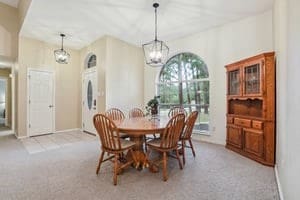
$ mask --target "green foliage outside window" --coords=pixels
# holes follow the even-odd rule
[[[204,123],[208,124],[209,106],[209,75],[208,70],[206,65],[197,55],[190,53],[181,53],[174,56],[166,63],[162,69],[160,74],[158,86],[158,90],[160,97],[160,108],[161,112],[166,112],[166,110],[173,106],[182,105],[189,113],[193,110],[198,110],[200,116],[198,118],[199,124]]]

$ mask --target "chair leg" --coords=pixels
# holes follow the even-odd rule
[[[147,144],[146,141],[147,143],[146,139],[146,135],[144,135],[144,138],[145,150],[147,153]]]
[[[189,143],[192,150],[193,156],[195,157],[196,156],[193,145],[191,139],[189,139]]]
[[[176,150],[176,156],[179,163],[179,166],[182,171],[183,167],[180,159],[178,148]]]
[[[165,152],[163,152],[163,180],[166,181],[167,181],[168,177],[167,176],[167,153]]]
[[[98,175],[100,168],[100,166],[103,160],[104,154],[106,152],[102,151],[100,156],[97,168],[96,173]]]
[[[185,166],[185,140],[182,140],[181,142],[182,150],[183,163]]]
[[[115,154],[114,163],[114,175],[113,179],[114,185],[117,185],[117,180],[118,166],[118,159],[119,155],[117,154]]]

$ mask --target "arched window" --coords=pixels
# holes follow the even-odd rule
[[[93,67],[95,67],[97,63],[97,58],[95,54],[92,54],[88,56],[86,62],[86,67],[87,69]]]
[[[194,129],[195,131],[204,132],[208,131],[209,117],[209,75],[207,67],[204,61],[198,56],[194,54],[190,53],[181,53],[174,56],[168,60],[161,70],[159,78],[159,82],[157,84],[158,94],[160,97],[160,114],[166,114],[172,106],[183,106],[188,113],[192,111],[197,110],[199,113],[197,121]]]

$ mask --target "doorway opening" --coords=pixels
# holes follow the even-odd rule
[[[12,109],[12,104],[11,106],[12,98],[11,80],[10,76],[11,72],[11,69],[7,68],[8,69],[3,68],[5,69],[0,69],[0,131],[6,131],[11,130],[11,125],[12,117],[11,119]]]

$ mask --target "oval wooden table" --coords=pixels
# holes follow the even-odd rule
[[[170,119],[166,116],[160,116],[155,118],[151,118],[149,115],[149,117],[145,117],[127,118],[123,120],[116,120],[114,121],[120,132],[125,133],[129,136],[130,140],[136,143],[135,147],[134,148],[134,153],[136,160],[135,166],[137,169],[141,169],[145,167],[149,167],[149,161],[148,161],[144,151],[143,148],[144,141],[144,137],[148,134],[162,133],[164,130],[169,120]],[[150,171],[154,172],[158,171],[155,169],[150,169]],[[127,157],[126,157],[128,159],[132,159]]]

